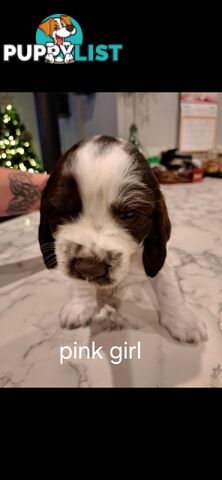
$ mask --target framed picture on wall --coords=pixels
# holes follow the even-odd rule
[[[207,151],[215,146],[216,133],[218,110],[218,93],[192,92],[182,92],[180,95],[180,118],[179,141],[179,147],[181,151],[192,152],[203,152]]]

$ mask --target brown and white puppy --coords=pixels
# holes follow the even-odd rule
[[[145,274],[153,280],[153,284],[159,303],[161,315],[161,323],[170,331],[173,336],[182,341],[198,342],[207,338],[205,325],[194,317],[193,313],[185,306],[172,268],[164,264],[166,257],[166,245],[170,235],[171,227],[164,198],[160,190],[158,182],[145,159],[135,147],[127,142],[106,136],[96,136],[82,141],[70,149],[58,162],[50,177],[42,196],[39,235],[40,248],[47,268],[58,268],[67,276],[78,281],[80,292],[77,299],[72,299],[70,303],[64,310],[62,324],[74,328],[88,323],[92,317],[96,307],[96,290],[110,292],[121,287],[125,282],[133,261],[138,254],[141,259]]]
[[[44,31],[45,34],[53,39],[55,44],[60,46],[67,37],[76,33],[76,28],[72,25],[70,16],[60,16],[62,17],[54,18],[50,18],[44,22],[39,25],[39,28]]]
[[[53,39],[54,44],[60,46],[66,41],[68,37],[76,33],[76,29],[72,24],[70,16],[65,15],[55,18],[50,18],[44,22],[39,25],[39,27],[45,34]],[[54,64],[54,58],[52,54],[47,55],[47,60]],[[63,63],[63,59],[60,57],[56,57],[56,63]],[[66,56],[66,62],[72,59],[71,55]]]

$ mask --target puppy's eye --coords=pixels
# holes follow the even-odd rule
[[[119,215],[120,219],[124,220],[128,220],[132,219],[136,216],[136,212],[134,211],[123,211],[119,213]]]

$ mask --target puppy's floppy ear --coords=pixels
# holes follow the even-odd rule
[[[150,277],[155,277],[160,269],[161,269],[165,261],[167,251],[166,250],[166,244],[170,237],[171,227],[170,221],[168,215],[167,209],[164,198],[160,191],[160,198],[157,202],[152,217],[152,228],[150,232],[144,241],[143,260],[144,267],[146,274]]]
[[[62,16],[61,15],[60,20],[63,21],[68,25],[72,25],[70,16]]]
[[[74,160],[75,151],[79,148],[81,141],[69,149],[57,162],[52,172],[42,193],[40,209],[39,242],[45,265],[49,269],[56,268],[57,262],[55,251],[55,240],[53,236],[57,226],[62,224],[71,215],[73,219],[81,210],[82,206],[77,184],[73,175],[69,174],[63,175],[62,170],[65,163],[71,158]]]
[[[39,25],[39,27],[48,37],[51,33],[51,25],[52,19],[49,19]]]
[[[52,269],[56,267],[57,263],[55,252],[54,241],[54,239],[51,232],[50,227],[48,220],[47,215],[45,214],[43,209],[41,209],[40,216],[40,221],[38,237],[41,251],[43,256],[44,262],[45,264],[48,269]]]
[[[47,200],[48,195],[48,191],[52,182],[52,175],[48,180],[48,181],[42,193],[40,209],[40,221],[38,235],[39,242],[45,265],[48,269],[55,268],[57,264],[54,245],[54,238],[52,237],[52,233],[50,228],[49,219],[48,203]]]

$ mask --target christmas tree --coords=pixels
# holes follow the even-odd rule
[[[22,123],[15,107],[8,103],[7,105],[1,107],[0,112],[0,166],[2,166],[29,172],[31,173],[44,171],[41,164],[33,151],[31,143],[31,135],[26,130]]]

